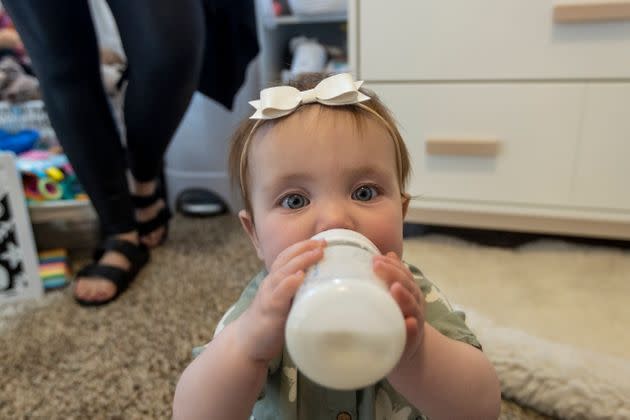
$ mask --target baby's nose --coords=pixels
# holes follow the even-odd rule
[[[344,205],[331,203],[321,209],[318,219],[318,225],[317,229],[318,233],[326,230],[335,229],[347,229],[354,230],[355,224],[352,215]]]

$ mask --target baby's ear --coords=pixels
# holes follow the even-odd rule
[[[238,214],[241,224],[243,228],[249,237],[252,243],[256,250],[259,259],[263,260],[263,256],[261,248],[260,248],[252,216],[245,210],[240,210]]]
[[[403,219],[405,218],[408,210],[411,198],[411,196],[407,193],[403,193],[402,196],[402,213]]]

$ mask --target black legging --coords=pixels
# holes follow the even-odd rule
[[[201,0],[107,0],[117,24],[128,61],[128,83],[124,106],[127,147],[126,155],[100,78],[100,61],[95,32],[87,0],[3,0],[32,60],[34,71],[39,80],[50,121],[81,183],[97,211],[105,236],[135,230],[134,210],[126,177],[127,166],[136,180],[143,181],[154,180],[159,176],[164,153],[185,112],[198,83],[202,60],[204,31],[203,10]]]

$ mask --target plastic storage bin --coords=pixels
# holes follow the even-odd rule
[[[243,85],[235,98],[233,111],[229,111],[200,93],[196,93],[183,120],[174,137],[165,157],[165,179],[167,186],[168,203],[171,209],[182,209],[182,199],[189,191],[206,191],[216,194],[231,212],[236,212],[241,206],[237,191],[233,191],[229,178],[227,161],[229,146],[229,140],[237,124],[244,118],[252,114],[254,110],[247,102],[258,97],[260,88],[257,58],[250,65]]]

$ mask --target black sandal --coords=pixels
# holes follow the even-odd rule
[[[156,188],[153,194],[146,196],[131,195],[135,207],[138,209],[144,209],[150,207],[160,200],[163,200],[164,206],[159,211],[156,216],[149,220],[142,222],[137,222],[136,225],[138,232],[141,238],[161,227],[165,227],[163,235],[157,245],[162,245],[167,238],[168,234],[168,224],[172,215],[169,209],[164,189],[160,183]]]
[[[113,283],[116,287],[116,292],[111,298],[101,301],[84,300],[75,296],[75,300],[82,306],[100,306],[109,303],[118,298],[119,295],[126,290],[142,268],[149,260],[149,249],[143,244],[136,245],[127,241],[114,238],[107,238],[93,253],[94,262],[84,267],[76,274],[75,278],[95,278],[104,279]],[[98,261],[107,251],[113,251],[122,254],[130,263],[130,268],[126,270],[116,267],[107,265],[99,264]]]

